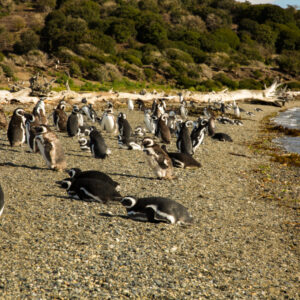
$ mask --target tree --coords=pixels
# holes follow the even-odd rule
[[[35,32],[31,30],[27,30],[20,35],[20,41],[17,41],[14,45],[14,50],[19,54],[24,54],[30,51],[31,50],[37,49],[39,45],[39,37]]]

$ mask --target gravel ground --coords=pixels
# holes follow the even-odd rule
[[[299,168],[286,166],[271,162],[262,152],[250,150],[249,144],[259,138],[259,119],[280,109],[276,107],[244,104],[240,106],[251,112],[256,107],[262,108],[264,112],[257,112],[254,117],[243,117],[244,126],[217,125],[217,131],[230,134],[235,142],[231,143],[219,142],[206,137],[204,145],[198,149],[195,158],[202,163],[202,168],[189,170],[175,169],[177,179],[169,181],[155,179],[143,152],[119,149],[116,137],[104,134],[107,143],[112,151],[112,155],[104,161],[92,158],[91,154],[82,152],[75,138],[69,138],[63,133],[57,133],[65,150],[68,167],[79,167],[84,170],[95,169],[105,172],[121,184],[121,195],[150,196],[161,196],[168,197],[185,205],[194,217],[194,224],[185,227],[173,225],[144,223],[127,219],[125,209],[120,205],[109,206],[72,200],[66,197],[66,192],[58,187],[54,182],[66,178],[66,174],[49,170],[40,155],[29,153],[26,146],[13,148],[9,147],[5,130],[0,130],[0,182],[5,194],[6,205],[0,223],[0,298],[11,299],[23,298],[56,299],[84,298],[113,299],[221,299],[225,298],[250,299],[299,299],[299,236],[296,229],[299,224],[297,204],[299,197]],[[143,114],[137,111],[129,112],[124,109],[132,126],[143,125]],[[17,106],[9,105],[4,109],[11,112]],[[169,150],[176,150],[174,137]],[[31,112],[32,105],[24,108]],[[288,104],[295,107],[300,102]]]

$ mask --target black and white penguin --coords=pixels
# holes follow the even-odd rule
[[[83,178],[88,178],[101,180],[110,184],[118,191],[120,188],[120,187],[119,183],[115,181],[108,175],[102,172],[95,170],[91,170],[83,171],[79,168],[70,168],[72,169],[67,169],[66,171],[72,180],[72,181],[76,179]]]
[[[195,153],[198,147],[202,144],[203,144],[206,130],[207,124],[207,120],[199,118],[197,123],[195,125],[191,133],[191,137],[192,143],[193,153]]]
[[[185,153],[172,152],[168,152],[165,145],[162,145],[161,147],[168,155],[171,159],[174,167],[181,168],[197,168],[201,167],[201,164],[190,155]]]
[[[22,108],[18,108],[16,109],[15,109],[9,123],[8,127],[7,136],[11,147],[12,146],[21,146],[25,143],[26,139],[25,120],[24,111]]]
[[[90,146],[90,142],[87,138],[81,137],[83,138],[80,138],[79,137],[78,142],[80,146],[80,148],[82,151],[89,152],[91,151]]]
[[[146,107],[145,106],[144,101],[140,100],[142,99],[137,99],[136,104],[138,105],[138,109],[141,111],[145,111]]]
[[[53,113],[53,121],[54,125],[58,130],[62,132],[66,132],[67,130],[67,125],[68,117],[65,111],[66,103],[64,100],[61,100],[57,106]]]
[[[112,201],[120,201],[122,197],[118,191],[109,183],[102,180],[97,179],[93,178],[75,178],[75,180],[70,183],[67,189],[68,196],[72,198],[78,199],[89,202],[97,202],[105,204]]]
[[[84,124],[80,124],[79,116],[80,114],[78,106],[74,105],[73,108],[71,115],[68,117],[67,124],[67,131],[69,136],[72,137],[78,134],[78,130],[79,126],[81,126]]]
[[[105,159],[111,152],[108,148],[105,142],[103,137],[99,131],[94,128],[90,133],[90,148],[94,158],[96,158]]]
[[[189,213],[186,207],[179,203],[175,201],[168,198],[159,197],[155,197],[137,198],[130,196],[122,197],[121,204],[126,208],[128,217],[137,220],[153,222],[164,222],[174,224],[185,224],[192,223],[193,219]]]
[[[117,119],[118,126],[120,135],[121,135],[122,139],[124,139],[129,140],[132,135],[132,129],[128,121],[125,113],[120,112]]]
[[[158,120],[155,135],[158,137],[160,137],[163,143],[170,144],[171,140],[171,133],[169,128],[167,124],[168,119],[168,115],[169,114],[165,113],[161,115]]]
[[[0,216],[2,215],[4,208],[4,195],[1,185],[0,186]]]
[[[193,155],[194,154],[193,149],[192,142],[189,130],[188,128],[193,127],[193,122],[191,121],[185,121],[180,124],[180,130],[177,138],[176,145],[179,152],[184,153],[191,155]]]
[[[81,111],[88,119],[89,120],[93,122],[95,122],[96,118],[97,118],[97,114],[95,110],[93,109],[92,104],[86,104],[88,105],[84,105],[81,109]]]
[[[133,111],[134,109],[134,104],[132,99],[128,99],[128,109],[129,111]]]
[[[154,173],[157,177],[159,179],[173,179],[175,178],[174,174],[173,165],[171,159],[168,155],[158,144],[154,143],[153,139],[149,138],[150,137],[145,137],[143,140],[143,151],[146,153],[148,162]]]
[[[113,111],[111,108],[104,111],[104,112],[100,122],[101,128],[101,130],[104,130],[109,133],[116,134],[118,130],[118,125],[115,119],[115,117],[113,113]]]
[[[33,114],[29,114],[25,113],[24,115],[26,119],[25,123],[26,137],[26,141],[29,148],[30,152],[33,152],[34,146],[34,139],[37,133],[36,129],[37,128],[35,127],[40,125]],[[38,148],[35,148],[37,152],[38,150],[39,152]]]
[[[141,145],[139,145],[134,137],[129,137],[119,135],[118,138],[118,143],[120,148],[130,150],[142,150],[142,149]]]
[[[154,116],[152,116],[150,110],[145,110],[144,113],[144,121],[146,128],[150,133],[155,134],[157,122],[157,118]]]
[[[40,124],[48,125],[46,124],[48,124],[48,119],[47,121],[45,106],[44,99],[40,99],[36,104],[32,112],[32,113]]]
[[[33,152],[36,152],[36,146],[46,162],[48,167],[54,170],[62,171],[62,170],[66,169],[67,165],[63,149],[61,144],[55,133],[51,131],[49,127],[45,125],[41,125],[36,127],[36,135],[33,142]]]

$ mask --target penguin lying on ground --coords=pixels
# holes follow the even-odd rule
[[[177,224],[192,223],[192,217],[184,206],[170,199],[161,197],[156,197],[136,198],[131,196],[127,196],[121,199],[121,204],[126,207],[128,217],[137,220],[153,222],[165,222],[173,224]]]
[[[101,180],[110,184],[117,190],[119,190],[120,186],[118,182],[114,181],[110,176],[102,172],[96,170],[92,170],[82,171],[81,169],[77,168],[70,168],[72,169],[67,169],[66,171],[72,180],[73,181],[80,178],[88,178]]]
[[[75,180],[73,181],[66,182],[68,186],[67,188],[67,192],[70,197],[75,199],[79,199],[84,201],[91,202],[107,203],[111,201],[119,201],[122,197],[116,189],[109,183],[99,179],[93,178],[75,178]]]
[[[174,167],[181,168],[197,168],[201,167],[201,164],[190,155],[185,153],[172,152],[168,152],[165,145],[162,145],[161,147],[168,155],[171,159]]]

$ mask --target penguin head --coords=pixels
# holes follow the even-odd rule
[[[154,144],[154,142],[152,138],[146,137],[145,137],[142,142],[142,144],[144,147],[145,148],[149,148],[153,146]]]
[[[14,115],[16,115],[22,117],[24,116],[25,112],[22,108],[19,108],[15,109],[15,110],[13,114]]]
[[[80,173],[81,173],[81,169],[79,168],[70,168],[72,169],[67,169],[66,172],[70,177],[71,178],[72,178],[76,175]]]
[[[136,206],[137,200],[135,197],[130,196],[125,196],[127,197],[123,197],[121,200],[121,204],[127,208],[132,208],[135,204]]]

